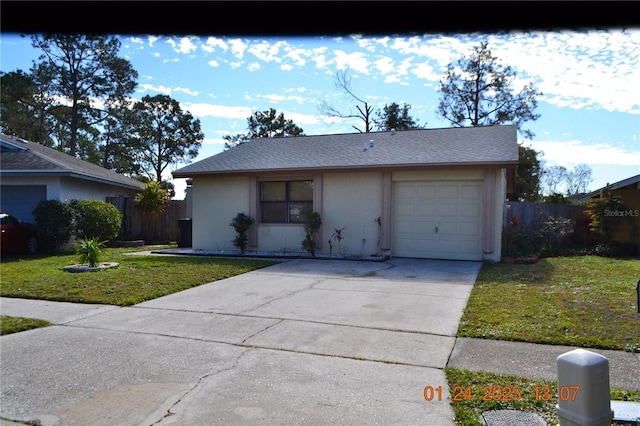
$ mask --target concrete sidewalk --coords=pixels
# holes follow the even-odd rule
[[[453,425],[453,413],[446,399],[449,387],[442,370],[446,365],[538,379],[556,380],[556,357],[574,348],[472,339],[454,339],[458,324],[481,263],[394,259],[384,262],[295,260],[198,287],[127,308],[0,298],[0,314],[48,319],[54,326],[1,337],[1,418],[24,421],[40,420],[43,425],[260,424],[416,424]],[[611,385],[640,390],[640,354],[593,350],[610,358]],[[443,401],[424,401],[424,386],[442,387]]]

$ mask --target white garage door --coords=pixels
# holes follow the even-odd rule
[[[394,183],[393,204],[393,256],[406,257],[465,260],[482,260],[482,198],[483,186],[481,181],[433,182],[398,182]]]

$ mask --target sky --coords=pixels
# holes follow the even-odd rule
[[[440,96],[438,88],[448,65],[468,55],[472,47],[486,40],[493,55],[516,72],[515,93],[530,81],[541,93],[536,111],[541,117],[523,126],[536,134],[530,141],[518,134],[518,142],[536,150],[545,167],[562,166],[570,170],[581,164],[587,164],[592,172],[591,190],[640,174],[640,28],[611,30],[502,32],[498,33],[435,33],[423,35],[339,35],[269,36],[213,35],[117,35],[121,43],[120,56],[128,59],[139,75],[137,88],[132,96],[136,100],[148,95],[166,94],[179,101],[182,108],[200,120],[205,138],[197,158],[169,167],[173,170],[224,151],[223,136],[247,133],[247,119],[253,112],[274,109],[303,129],[306,135],[353,133],[358,120],[338,120],[322,116],[318,106],[322,100],[344,113],[356,112],[356,103],[334,86],[336,71],[348,70],[353,92],[378,110],[393,102],[410,105],[410,114],[419,124],[428,128],[445,128],[451,125],[436,114]],[[29,70],[39,52],[31,47],[30,39],[15,33],[1,33],[0,38],[0,71]],[[176,187],[176,199],[184,198],[185,179],[173,180],[167,175]]]

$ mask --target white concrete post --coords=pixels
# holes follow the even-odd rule
[[[610,426],[614,415],[610,407],[609,363],[607,358],[598,354],[582,349],[577,349],[561,355],[557,358],[558,378],[558,404],[556,408],[560,426]]]

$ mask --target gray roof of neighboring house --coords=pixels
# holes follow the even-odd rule
[[[518,161],[517,126],[513,125],[498,126],[410,130],[392,132],[381,132],[256,139],[184,167],[173,172],[173,176],[177,178],[205,174],[212,174],[308,170],[375,168],[400,168],[422,166],[495,165],[515,165]],[[374,148],[369,148],[369,140],[374,140]]]
[[[142,189],[143,183],[99,166],[37,143],[26,141],[17,137],[0,134],[0,141],[2,145],[2,152],[0,156],[0,175],[5,176],[63,176],[92,181],[132,189]]]

